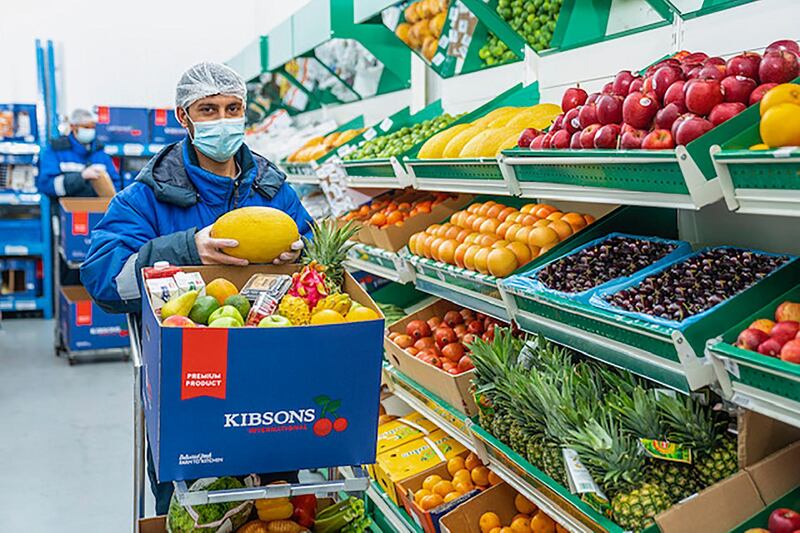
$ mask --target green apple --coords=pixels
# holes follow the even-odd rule
[[[275,314],[264,318],[259,322],[258,327],[266,328],[281,327],[287,327],[292,326],[291,321],[285,317]]]
[[[208,327],[215,328],[235,328],[242,327],[243,323],[234,317],[220,317],[215,320],[211,321],[208,325]]]
[[[209,327],[213,321],[214,322],[220,318],[226,317],[234,319],[238,321],[238,327],[242,327],[244,324],[244,320],[239,311],[235,307],[228,305],[224,305],[212,313],[208,319]]]

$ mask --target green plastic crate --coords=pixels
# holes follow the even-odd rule
[[[747,408],[792,424],[800,426],[800,365],[784,361],[739,348],[734,345],[740,332],[748,327],[750,323],[761,318],[773,319],[776,307],[786,300],[800,302],[800,284],[794,284],[788,291],[755,301],[747,314],[729,320],[727,325],[736,322],[719,337],[709,342],[707,351],[715,364],[724,395],[734,402]],[[760,305],[765,301],[769,302],[765,305]]]
[[[790,491],[779,499],[767,506],[761,511],[746,521],[730,531],[729,533],[744,533],[750,529],[761,528],[766,530],[770,514],[776,509],[783,508],[788,508],[794,510],[800,510],[800,486]]]

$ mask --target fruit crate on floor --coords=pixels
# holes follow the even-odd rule
[[[436,159],[417,159],[418,155],[424,141],[412,148],[403,155],[402,162],[415,188],[429,190],[508,195],[513,195],[517,192],[501,171],[497,159],[493,157]],[[506,106],[532,106],[539,103],[539,90],[538,81],[526,86],[516,85],[475,110],[452,122],[451,127],[472,122],[498,108]]]
[[[515,285],[513,277],[499,285],[509,306],[512,317],[525,331],[542,334],[556,342],[679,391],[688,392],[716,382],[715,374],[710,363],[703,358],[706,341],[721,333],[733,321],[738,321],[751,313],[754,303],[772,299],[786,291],[800,273],[800,263],[794,260],[757,283],[721,304],[695,322],[676,328],[656,324],[558,296],[522,289]],[[668,210],[656,212],[649,210],[645,216],[641,211],[646,208],[628,208],[639,210],[638,218],[632,210],[606,226],[617,231],[632,231],[667,238],[674,238],[677,232],[675,211]]]
[[[411,182],[398,158],[400,154],[396,156],[347,160],[343,160],[342,166],[346,175],[347,184],[352,187],[389,188],[403,188],[409,186]],[[411,116],[409,108],[405,108],[382,122],[381,125],[385,126],[384,131],[380,136],[390,135],[404,128],[411,127],[424,121],[442,115],[443,111],[441,100],[437,100]],[[364,134],[364,141],[371,141],[370,134]],[[373,139],[377,135],[371,135]]]
[[[758,305],[766,299],[755,300],[746,315],[732,327],[720,336],[709,341],[706,352],[714,363],[722,390],[726,398],[739,405],[790,424],[800,427],[800,364],[794,363],[740,348],[735,345],[739,333],[748,327],[753,321],[764,318],[773,319],[778,306],[785,301],[800,301],[800,285],[795,285],[792,289],[779,295],[763,306]],[[735,319],[731,316],[728,325]]]

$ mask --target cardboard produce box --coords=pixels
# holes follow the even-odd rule
[[[442,533],[482,533],[479,524],[481,515],[487,512],[495,512],[499,517],[502,525],[509,526],[514,516],[518,514],[514,504],[514,499],[518,492],[510,486],[504,482],[489,488],[445,515],[440,522]]]
[[[166,533],[167,516],[157,516],[155,517],[138,519],[138,523],[139,533]]]
[[[453,509],[480,493],[477,489],[473,490],[450,502],[430,510],[426,511],[416,504],[414,500],[414,494],[421,489],[426,478],[431,475],[438,475],[448,481],[452,476],[448,473],[447,463],[441,463],[433,467],[398,483],[397,488],[402,505],[418,525],[427,533],[440,533],[440,520]],[[465,458],[469,455],[468,451],[457,454]]]
[[[258,472],[278,472],[310,468],[369,464],[375,461],[384,322],[378,307],[353,279],[346,274],[343,288],[353,300],[376,311],[381,318],[376,320],[326,325],[268,328],[163,327],[143,292],[142,334],[144,373],[144,402],[148,436],[159,482]],[[184,272],[199,272],[207,282],[223,277],[241,288],[254,273],[291,274],[300,268],[296,265],[276,266],[254,265],[245,267],[206,266],[182,267]]]
[[[98,141],[104,144],[124,143],[145,144],[149,142],[149,132],[148,109],[144,108],[96,106],[97,117],[96,136]]]
[[[91,231],[97,225],[104,215],[110,202],[110,198],[60,198],[59,202],[60,224],[61,228],[60,237],[60,245],[64,252],[64,256],[68,261],[81,262],[87,257],[89,247]]]
[[[476,416],[478,412],[471,389],[471,381],[474,375],[474,369],[458,375],[453,375],[422,361],[411,355],[401,348],[387,336],[383,340],[389,362],[398,370],[437,396],[458,411],[469,416]],[[460,307],[445,300],[437,300],[428,306],[400,321],[395,323],[388,328],[389,332],[405,333],[405,329],[408,323],[416,319],[425,320],[435,316],[443,316],[447,311],[460,309]]]
[[[457,441],[442,431],[438,430],[429,435],[421,437],[377,456],[375,463],[372,467],[370,474],[396,505],[401,504],[396,484],[464,452],[466,448]]]
[[[381,454],[425,435],[428,435],[437,430],[437,426],[428,420],[422,415],[414,411],[413,413],[386,423],[379,426],[377,440],[377,453]]]
[[[125,348],[129,346],[128,326],[125,314],[110,314],[101,309],[92,299],[83,286],[66,286],[61,288],[60,299],[60,312],[59,317],[64,344],[70,351],[113,349]]]

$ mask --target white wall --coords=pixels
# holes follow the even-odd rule
[[[50,38],[61,45],[63,71],[60,110],[65,113],[75,107],[89,107],[97,105],[152,107],[173,105],[175,83],[184,69],[200,60],[225,61],[254,39],[289,16],[309,0],[227,0],[223,2],[208,0],[138,0],[134,1],[82,0],[4,0],[0,22],[0,102],[35,102],[37,95],[35,59],[35,38]]]

